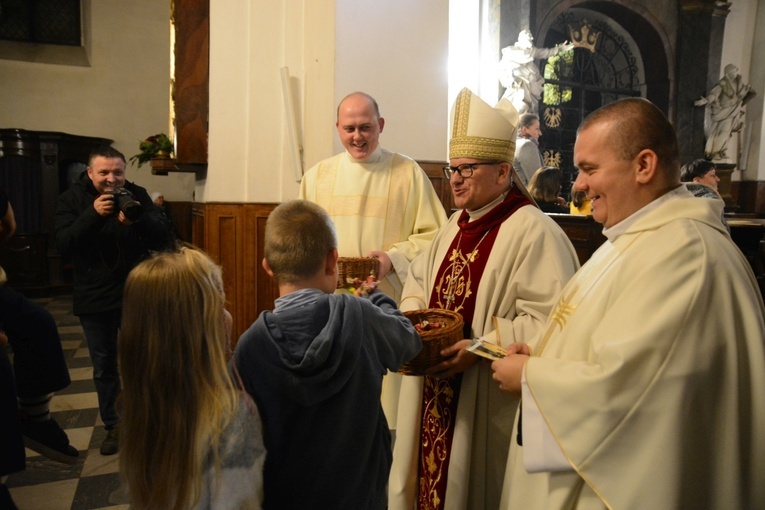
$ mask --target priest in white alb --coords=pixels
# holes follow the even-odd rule
[[[579,171],[574,187],[591,197],[594,220],[603,224],[606,241],[565,287],[543,333],[529,345],[511,345],[512,354],[492,365],[499,388],[523,399],[514,432],[521,438],[511,446],[501,509],[545,510],[566,509],[765,509],[765,350],[764,306],[750,265],[731,239],[721,221],[722,201],[696,199],[679,181],[679,150],[673,126],[656,106],[639,97],[612,102],[589,115],[579,128],[573,156]]]
[[[436,231],[447,220],[444,208],[426,174],[415,161],[406,156],[386,150],[379,145],[379,138],[385,124],[375,100],[366,94],[357,92],[343,99],[338,107],[336,129],[346,151],[322,161],[307,171],[301,182],[299,197],[316,203],[327,210],[337,229],[340,257],[366,257],[372,255],[380,260],[380,290],[398,301],[406,278],[411,260],[429,246]]]
[[[415,161],[406,156],[389,151],[379,146],[379,139],[386,122],[380,114],[377,102],[368,94],[356,92],[345,97],[338,106],[336,128],[345,151],[320,162],[306,172],[301,183],[299,197],[317,203],[329,213],[337,230],[339,257],[376,257],[379,261],[379,289],[398,302],[412,260],[429,246],[437,229],[446,221],[446,213],[427,175]],[[396,415],[400,378],[399,374],[389,374],[384,378],[382,400],[385,414],[391,428],[396,429]]]
[[[512,169],[518,114],[507,99],[493,108],[467,89],[461,90],[452,108],[449,165],[443,169],[450,182],[456,206],[460,208],[438,232],[431,247],[412,262],[400,305],[401,310],[440,308],[459,312],[465,321],[464,339],[441,353],[448,359],[430,368],[427,376],[405,376],[400,395],[397,431],[389,487],[389,508],[393,510],[430,509],[496,509],[499,501],[516,404],[493,385],[489,365],[465,349],[476,336],[504,346],[531,339],[542,327],[555,302],[555,297],[578,268],[577,256],[565,233],[533,203]]]

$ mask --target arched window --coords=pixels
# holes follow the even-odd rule
[[[561,14],[547,32],[544,47],[551,47],[566,41],[589,41],[590,47],[578,47],[547,59],[542,68],[545,81],[544,90],[539,106],[539,113],[544,135],[540,140],[540,147],[546,164],[557,166],[563,170],[564,192],[568,192],[567,184],[576,177],[573,165],[573,151],[577,128],[583,119],[594,110],[619,98],[645,95],[643,65],[635,41],[623,28],[604,15],[585,9],[573,8]]]

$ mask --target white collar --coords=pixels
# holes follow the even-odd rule
[[[505,198],[509,191],[508,190],[492,201],[486,205],[478,209],[473,211],[467,210],[469,217],[469,222],[471,222],[479,219],[489,212],[495,207],[501,203]]]
[[[651,202],[610,228],[604,228],[602,233],[609,241],[613,242],[639,220],[669,201],[685,197],[689,193],[683,184],[679,186],[656,199]]]
[[[367,164],[379,162],[382,157],[382,153],[383,151],[381,147],[378,142],[378,145],[372,153],[365,158],[361,159],[355,159],[346,149],[346,155],[349,161],[359,164]]]

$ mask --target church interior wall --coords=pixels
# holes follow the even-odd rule
[[[0,87],[4,97],[0,106],[0,127],[41,131],[50,131],[112,139],[115,147],[129,157],[138,151],[138,142],[153,134],[167,131],[170,94],[169,84],[170,74],[168,62],[170,53],[169,4],[152,0],[136,0],[130,3],[122,2],[83,1],[83,12],[87,16],[89,56],[89,65],[71,65],[0,58]],[[134,166],[128,170],[128,179],[138,181],[149,190],[161,189],[168,200],[192,200],[194,175],[184,174],[162,177],[153,175],[148,164],[138,168]]]
[[[335,106],[347,94],[357,90],[368,92],[377,100],[387,124],[381,138],[381,145],[419,160],[443,160],[446,156],[448,115],[447,80],[448,2],[412,2],[408,0],[395,0],[384,2],[359,2],[355,0],[337,0],[336,5],[336,21]],[[339,140],[334,136],[333,154],[343,150]],[[376,20],[376,23],[358,22],[363,19]],[[334,118],[327,123],[334,128]]]

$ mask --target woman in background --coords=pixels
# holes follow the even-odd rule
[[[122,369],[123,387],[121,397],[121,436],[120,469],[131,497],[133,509],[152,509],[220,509],[261,508],[263,493],[262,477],[265,454],[260,417],[253,402],[236,388],[227,368],[227,329],[221,271],[202,251],[185,246],[179,252],[158,254],[136,266],[127,278],[124,295],[122,328],[119,343],[119,361]]]
[[[716,168],[713,162],[703,159],[698,159],[686,164],[681,167],[681,182],[690,183],[695,183],[695,185],[687,185],[687,188],[696,196],[715,198],[714,195],[718,195],[718,184],[720,181],[716,174]],[[708,189],[702,188],[697,185],[703,185],[715,191],[713,196]]]
[[[704,159],[697,159],[687,163],[681,167],[680,180],[684,183],[686,187],[695,197],[723,200],[719,193],[718,186],[720,179],[716,174],[716,167],[711,161]],[[725,218],[724,211],[721,214],[721,221],[730,234],[730,228]]]
[[[537,169],[543,166],[542,157],[539,148],[539,139],[542,135],[539,117],[532,113],[525,113],[519,116],[518,127],[518,133],[516,141],[516,147],[513,164],[514,169],[524,185],[528,187],[530,180]]]
[[[567,213],[569,210],[565,199],[559,195],[562,187],[561,184],[562,173],[560,169],[555,167],[543,167],[536,170],[529,183],[528,190],[530,194],[538,204],[541,210],[545,212],[562,213]]]

